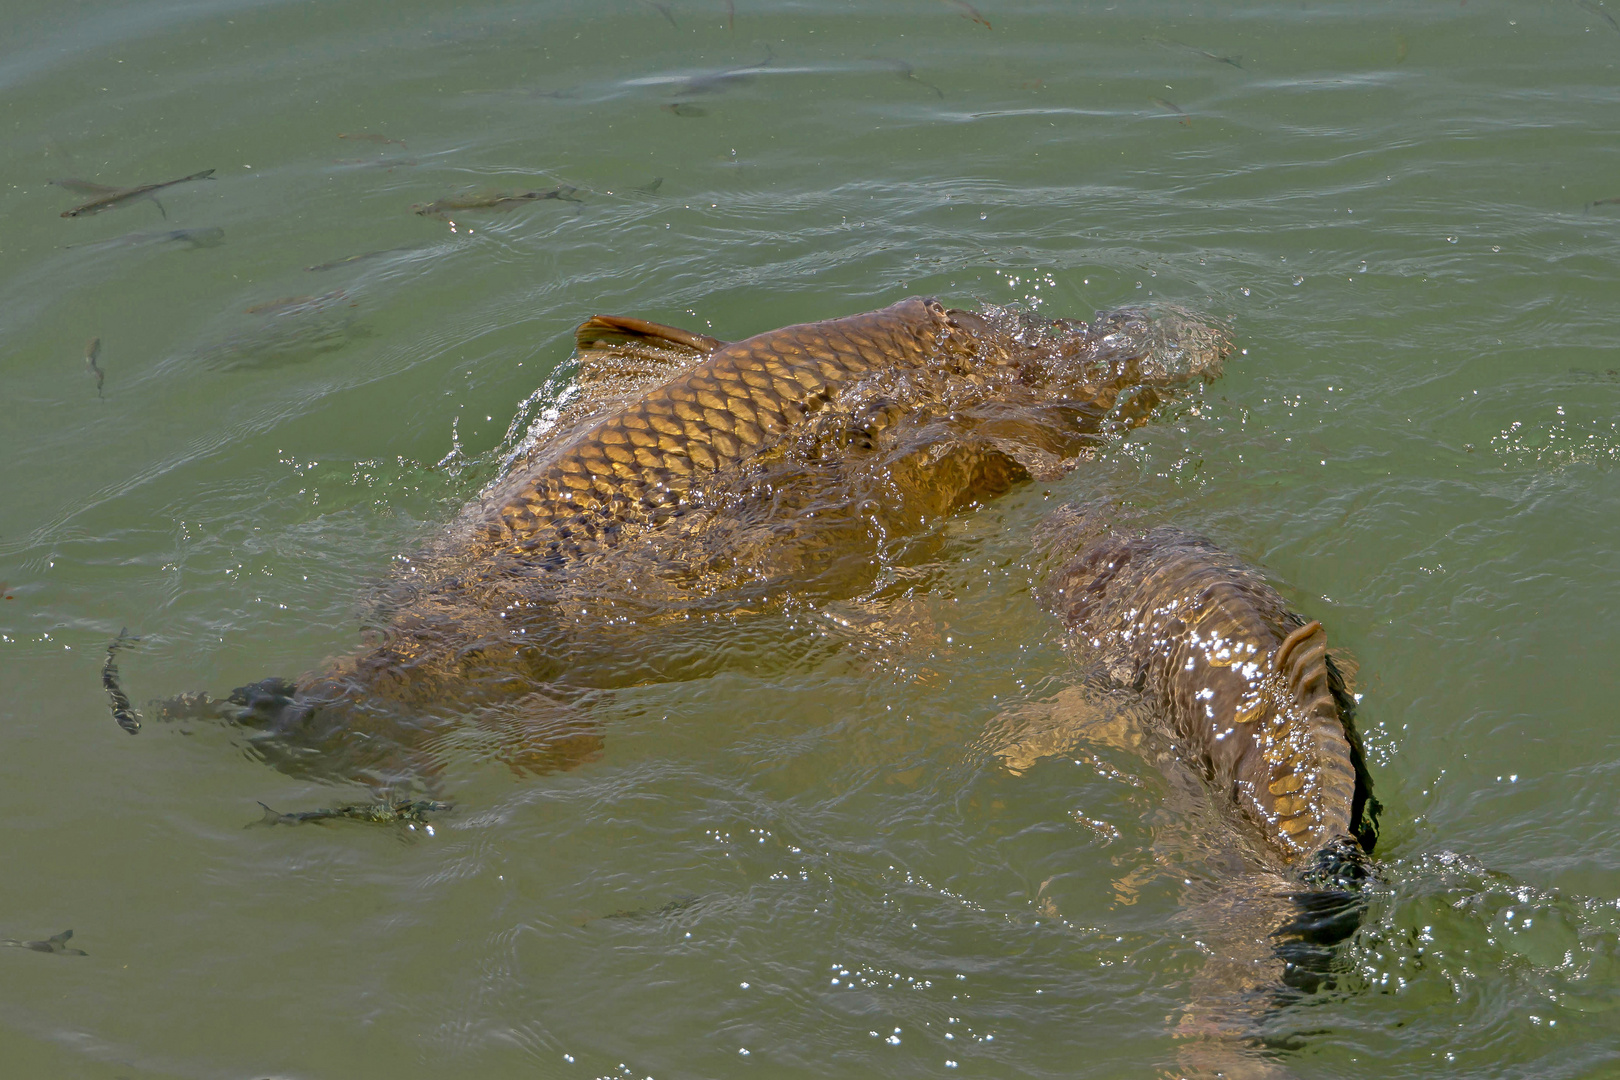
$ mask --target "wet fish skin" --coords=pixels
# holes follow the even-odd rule
[[[583,202],[576,195],[578,189],[567,185],[561,185],[548,191],[504,192],[488,192],[457,196],[448,196],[427,204],[414,204],[411,209],[420,216],[434,216],[457,211],[480,209],[507,209],[525,202],[552,200],[572,202]]]
[[[141,198],[154,197],[156,192],[178,184],[212,178],[216,169],[210,169],[169,181],[107,191],[84,203],[63,212],[60,216],[67,218],[93,215],[104,210],[120,206]],[[66,181],[52,181],[62,186],[68,186]],[[166,217],[166,213],[158,203],[161,214]]]
[[[1376,808],[1360,745],[1350,719],[1352,702],[1328,653],[1325,630],[1289,611],[1283,599],[1258,573],[1202,538],[1168,527],[1140,531],[1097,524],[1095,517],[1072,512],[1058,517],[1048,533],[1054,550],[1079,549],[1046,582],[1043,597],[1076,638],[1097,652],[1116,681],[1138,688],[1169,722],[1183,748],[1207,770],[1213,791],[1224,792],[1290,866],[1309,873],[1317,860],[1364,859],[1376,840]]]

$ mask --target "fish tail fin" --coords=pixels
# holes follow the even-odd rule
[[[206,179],[212,179],[217,169],[210,168],[183,178],[180,182],[185,182]]]
[[[257,803],[262,807],[262,816],[257,820],[244,827],[267,826],[274,826],[282,824],[292,823],[292,816],[275,811],[261,801]]]
[[[151,199],[160,211],[160,214],[166,221],[167,217],[166,210],[162,207],[161,203],[154,194]]]

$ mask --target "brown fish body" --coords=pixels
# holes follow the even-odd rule
[[[1289,611],[1283,599],[1258,573],[1205,540],[1169,527],[1142,532],[1111,531],[1088,541],[1046,584],[1046,600],[1084,645],[1099,652],[1113,677],[1139,688],[1169,722],[1182,746],[1205,771],[1213,789],[1228,795],[1292,866],[1309,870],[1311,856],[1347,841],[1369,851],[1373,841],[1369,785],[1348,712],[1350,703],[1340,676],[1327,656],[1326,632]],[[1084,534],[1085,524],[1070,524],[1070,531]]]

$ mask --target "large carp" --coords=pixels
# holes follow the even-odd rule
[[[258,732],[257,744],[278,763],[382,784],[425,771],[423,755],[480,709],[478,723],[501,730],[499,755],[516,767],[540,770],[569,764],[596,746],[587,721],[557,704],[572,691],[699,674],[720,650],[699,640],[716,619],[733,619],[793,596],[811,602],[858,595],[886,568],[918,558],[949,514],[1030,478],[1059,476],[1106,439],[1147,420],[1178,386],[1215,377],[1228,346],[1224,333],[1181,312],[1114,311],[1087,324],[998,309],[971,312],[910,298],[876,312],[777,329],[735,343],[631,318],[595,316],[577,330],[577,372],[555,420],[424,554],[400,563],[364,649],[297,680],[271,679],[237,690],[226,704],[198,695],[169,704],[168,713],[211,708]]]
[[[1135,689],[1173,742],[1178,760],[1200,775],[1217,802],[1254,838],[1247,867],[1221,873],[1213,890],[1193,899],[1194,920],[1209,955],[1179,1026],[1184,1076],[1286,1076],[1273,1062],[1249,1052],[1263,1020],[1288,987],[1313,990],[1328,977],[1333,947],[1358,926],[1362,905],[1356,889],[1370,871],[1377,807],[1353,721],[1353,701],[1329,651],[1323,626],[1294,612],[1258,572],[1201,537],[1170,527],[1134,529],[1096,508],[1060,511],[1044,530],[1058,568],[1047,580],[1043,596],[1084,654],[1113,682]]]

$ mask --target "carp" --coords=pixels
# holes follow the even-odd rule
[[[1058,567],[1046,581],[1042,598],[1068,629],[1071,639],[1113,682],[1138,691],[1149,710],[1167,729],[1179,757],[1260,844],[1241,846],[1257,855],[1247,873],[1225,872],[1192,911],[1210,953],[1180,1024],[1182,1075],[1287,1075],[1248,1052],[1264,1015],[1292,990],[1312,991],[1330,980],[1332,949],[1358,929],[1364,906],[1359,887],[1371,874],[1378,808],[1353,720],[1354,701],[1329,651],[1323,625],[1294,613],[1261,574],[1207,540],[1171,526],[1133,530],[1102,511],[1064,509],[1047,522],[1045,539]]]
[[[364,648],[296,680],[273,678],[238,689],[224,702],[194,693],[162,707],[170,717],[211,710],[248,729],[266,758],[287,771],[312,770],[383,786],[433,772],[428,759],[452,731],[481,726],[501,742],[500,759],[528,773],[567,767],[597,752],[601,738],[571,703],[584,691],[696,676],[713,669],[727,623],[793,599],[813,603],[862,595],[889,565],[919,558],[951,514],[1030,479],[1058,477],[1111,439],[1148,420],[1180,387],[1216,376],[1229,346],[1224,331],[1183,312],[1113,311],[1086,324],[995,308],[972,313],[915,297],[874,312],[773,330],[734,342],[628,317],[594,316],[577,330],[573,382],[559,394],[555,420],[512,455],[508,469],[423,552],[404,560],[384,588]]]

